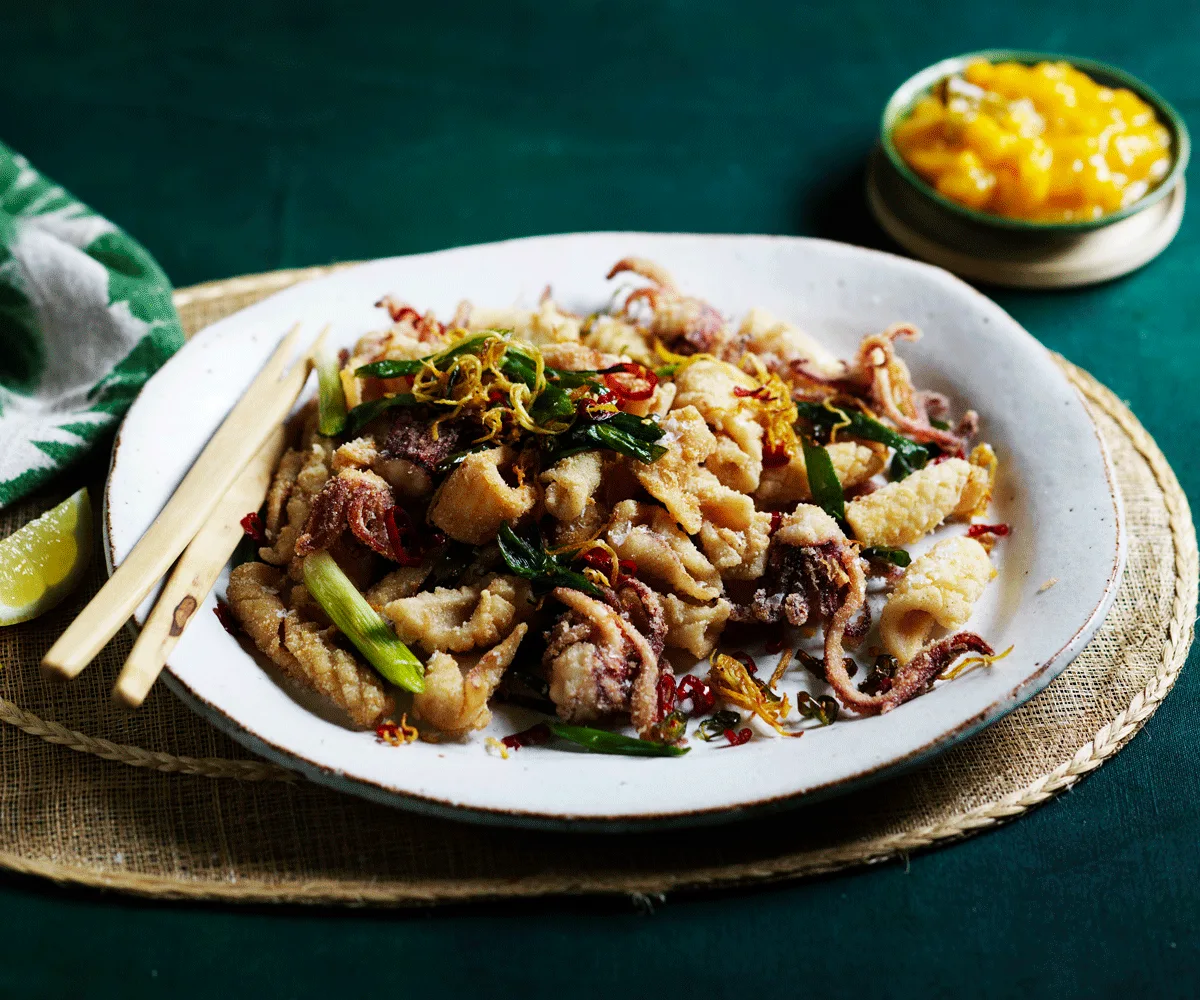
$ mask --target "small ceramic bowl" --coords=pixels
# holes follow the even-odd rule
[[[1175,235],[1182,217],[1185,197],[1184,174],[1191,150],[1188,129],[1175,109],[1150,87],[1116,67],[1097,61],[1051,53],[997,49],[965,54],[940,61],[909,78],[892,94],[882,114],[879,146],[870,163],[868,182],[869,206],[884,229],[911,253],[970,278],[1017,287],[1070,287],[1110,279],[1142,266],[1164,249]],[[1172,167],[1162,182],[1133,204],[1096,219],[1061,222],[1042,222],[1010,218],[971,209],[942,195],[903,160],[891,139],[894,126],[943,79],[976,61],[1033,63],[1064,60],[1105,86],[1130,89],[1151,106],[1172,137]]]
[[[1182,177],[1190,155],[1190,140],[1187,128],[1177,111],[1150,87],[1117,67],[1098,61],[1056,54],[1017,50],[998,49],[977,52],[945,59],[921,71],[902,84],[891,96],[882,114],[880,143],[891,167],[920,195],[941,207],[972,222],[1009,229],[1039,232],[1082,232],[1107,226],[1145,210],[1166,197]],[[1163,181],[1129,206],[1094,219],[1065,222],[1042,222],[1005,217],[968,208],[944,196],[914,171],[898,152],[892,140],[893,128],[907,115],[918,100],[926,95],[942,80],[963,70],[976,61],[1013,62],[1031,65],[1043,62],[1067,62],[1102,85],[1130,90],[1153,108],[1158,119],[1171,133],[1173,163]]]

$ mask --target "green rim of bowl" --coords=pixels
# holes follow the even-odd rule
[[[1190,154],[1190,137],[1185,123],[1173,106],[1147,85],[1123,70],[1104,62],[1061,54],[1022,50],[995,49],[974,52],[945,59],[922,70],[904,82],[889,98],[881,118],[881,145],[891,164],[910,185],[954,214],[977,223],[999,228],[1037,232],[1080,232],[1103,227],[1140,212],[1159,201],[1172,191],[1186,168]],[[1129,89],[1152,106],[1159,120],[1171,132],[1173,161],[1169,173],[1157,186],[1131,205],[1096,219],[1065,222],[1040,222],[997,215],[969,208],[944,196],[912,169],[898,152],[892,141],[892,130],[899,120],[908,113],[915,103],[945,77],[960,71],[970,63],[982,60],[992,62],[1016,62],[1031,65],[1042,62],[1067,62],[1103,85]]]

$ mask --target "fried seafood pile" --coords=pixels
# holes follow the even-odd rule
[[[799,714],[829,722],[840,706],[861,715],[885,712],[926,690],[963,653],[993,656],[985,641],[960,629],[993,572],[989,551],[1002,526],[976,525],[913,560],[903,548],[949,520],[966,522],[987,512],[996,460],[987,444],[969,449],[977,418],[969,411],[952,426],[945,397],[915,389],[895,346],[920,334],[903,324],[865,338],[852,361],[840,361],[808,335],[757,308],[733,326],[714,307],[681,291],[663,269],[645,260],[625,259],[608,276],[634,282],[608,311],[580,317],[559,307],[547,293],[536,310],[488,309],[462,303],[449,324],[389,298],[390,327],[365,337],[337,364],[337,387],[344,398],[340,434],[322,434],[326,399],[301,414],[266,499],[258,557],[234,568],[226,596],[233,615],[261,652],[291,676],[340,706],[357,727],[374,728],[403,709],[432,738],[464,736],[489,724],[494,696],[535,704],[570,725],[628,717],[641,739],[669,745],[685,738],[687,715],[724,708],[700,728],[734,737],[740,707],[782,732],[791,706],[773,690],[787,662],[768,683],[744,658],[716,652],[727,628],[824,636],[824,660],[812,661],[837,701],[806,698]],[[305,584],[318,558],[330,567],[425,665],[407,691],[399,691],[353,631]],[[879,619],[876,667],[857,685],[847,653],[872,632],[867,579],[890,593]],[[680,673],[711,656],[708,683]]]

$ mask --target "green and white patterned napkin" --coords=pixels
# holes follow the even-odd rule
[[[183,344],[184,337],[171,300],[172,285],[143,246],[36,171],[25,158],[0,144],[0,508],[31,491],[81,456],[116,424],[149,376]]]

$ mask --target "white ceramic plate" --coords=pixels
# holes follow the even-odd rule
[[[902,319],[917,323],[926,337],[902,349],[919,386],[946,392],[960,409],[968,403],[982,414],[981,438],[994,443],[1003,468],[992,514],[1014,530],[997,548],[998,573],[968,626],[999,649],[1014,645],[1012,654],[991,668],[974,670],[887,715],[811,730],[802,739],[760,738],[735,749],[692,741],[693,751],[682,758],[629,759],[530,746],[503,760],[486,753],[481,733],[470,742],[392,748],[312,713],[220,627],[209,599],[170,658],[168,682],[191,707],[252,750],[336,788],[400,807],[487,822],[552,827],[626,829],[653,822],[683,825],[730,819],[751,810],[838,791],[925,758],[981,729],[1038,692],[1069,663],[1097,627],[1114,596],[1123,564],[1121,513],[1104,447],[1079,398],[1043,347],[995,304],[944,271],[899,257],[823,241],[780,237],[617,234],[545,237],[376,261],[289,289],[218,323],[193,338],[148,384],[131,409],[118,436],[106,498],[110,565],[121,561],[158,512],[202,446],[286,330],[300,320],[315,332],[328,323],[340,345],[386,323],[373,303],[389,292],[446,317],[462,297],[486,305],[534,304],[548,282],[565,305],[583,313],[607,303],[614,289],[603,277],[614,261],[632,253],[668,266],[684,288],[703,296],[731,316],[759,304],[815,333],[843,356],[851,355],[860,337]],[[536,720],[531,713],[499,706],[489,734],[506,735]],[[1037,592],[1052,577],[1057,586]]]

